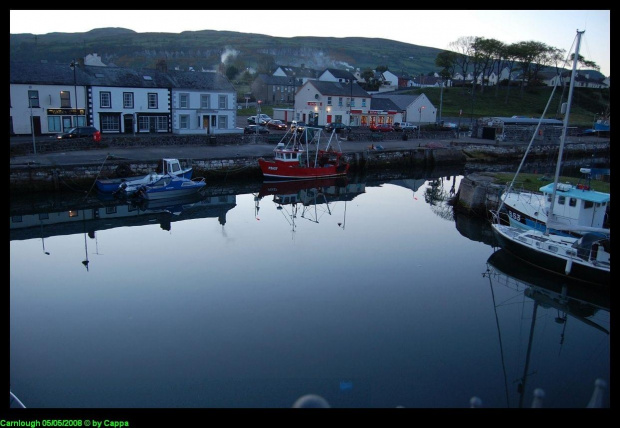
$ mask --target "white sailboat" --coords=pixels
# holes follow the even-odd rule
[[[492,228],[500,246],[522,259],[539,267],[561,275],[587,282],[609,286],[610,280],[610,229],[566,224],[557,220],[554,207],[558,193],[563,191],[559,179],[560,168],[568,125],[581,39],[584,31],[577,31],[577,38],[567,105],[564,119],[559,151],[545,231],[524,228],[501,224],[500,218],[501,204],[497,211],[492,212],[493,218]],[[566,236],[557,232],[571,229],[583,231],[580,237]]]

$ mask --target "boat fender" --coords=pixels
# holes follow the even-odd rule
[[[572,259],[568,259],[566,265],[565,270],[565,274],[569,275],[572,268]]]

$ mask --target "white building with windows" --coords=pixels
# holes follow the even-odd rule
[[[87,106],[84,86],[77,83],[82,77],[79,66],[74,72],[69,63],[63,64],[35,63],[10,62],[10,135],[29,135],[33,133],[37,135],[61,133],[70,128],[87,124]]]
[[[353,126],[360,126],[362,118],[369,113],[371,97],[367,92],[356,83],[352,82],[346,83],[323,81],[315,81],[309,80],[297,92],[295,96],[295,119],[307,123],[311,126],[324,126],[329,123],[338,122]]]
[[[173,83],[172,94],[172,132],[178,134],[203,134],[212,135],[224,133],[243,132],[236,124],[237,104],[236,90],[224,75],[212,72],[199,72],[169,71],[168,74]]]
[[[10,62],[10,135],[43,135],[64,132],[77,125],[93,125],[104,134],[122,133],[133,134],[149,133],[212,134],[241,132],[236,126],[236,93],[231,83],[223,76],[216,73],[172,71],[79,65],[72,69],[69,64],[27,63]]]

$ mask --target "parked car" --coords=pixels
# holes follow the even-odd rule
[[[277,120],[273,119],[268,122],[267,121],[266,127],[270,129],[279,130],[286,130],[287,126],[285,123],[280,120]]]
[[[63,133],[57,134],[56,139],[64,139],[87,138],[92,138],[96,141],[100,141],[101,134],[99,130],[92,126],[80,126],[69,129]]]
[[[350,131],[351,129],[350,127],[342,123],[338,122],[328,123],[324,128],[324,130],[328,132],[331,132],[335,130],[336,133],[339,133],[343,131]]]
[[[259,125],[266,125],[272,118],[269,116],[265,114],[260,114],[259,117]],[[249,124],[256,124],[256,116],[251,116],[247,118],[248,125]]]
[[[393,132],[394,130],[393,126],[389,124],[371,124],[370,126],[370,130],[374,132]]]
[[[269,134],[269,130],[264,126],[260,125],[247,125],[244,129],[244,134],[257,134],[255,133],[262,134]]]
[[[409,122],[405,122],[399,123],[400,122],[395,122],[393,128],[394,126],[394,131],[401,132],[413,132],[417,130],[418,129],[417,125],[413,125],[413,124]]]

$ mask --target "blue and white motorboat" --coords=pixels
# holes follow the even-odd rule
[[[206,187],[206,183],[204,178],[187,179],[187,178],[170,175],[165,175],[153,183],[140,185],[133,188],[133,185],[128,187],[132,195],[136,197],[148,200],[153,200],[174,198],[178,198],[184,196],[191,195],[200,191]]]
[[[193,167],[182,168],[179,160],[172,158],[163,158],[162,163],[161,172],[152,172],[143,176],[106,179],[97,179],[96,184],[98,191],[102,193],[115,193],[119,192],[125,195],[129,195],[124,189],[130,185],[135,186],[152,184],[164,176],[168,174],[176,176],[180,176],[188,179],[192,179]]]

